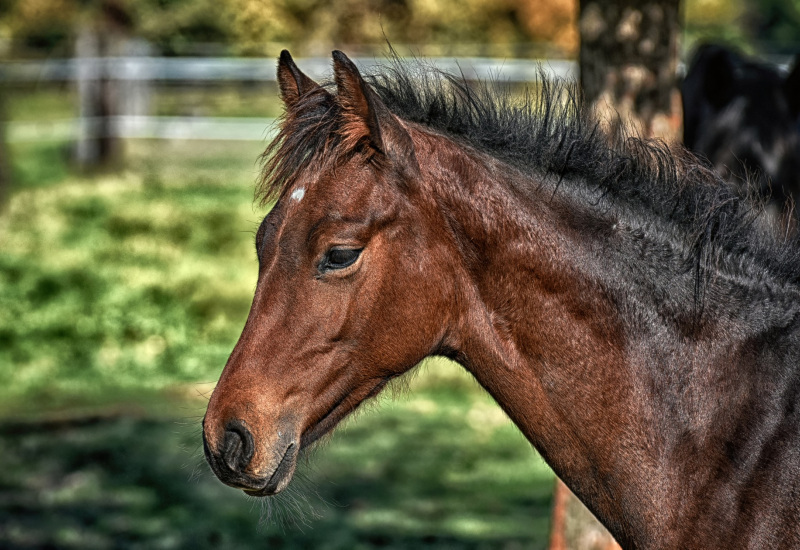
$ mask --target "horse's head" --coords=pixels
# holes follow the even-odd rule
[[[442,215],[418,193],[419,169],[408,127],[388,111],[349,59],[339,52],[334,53],[335,92],[329,92],[300,72],[286,51],[281,54],[277,76],[287,113],[266,174],[280,183],[279,199],[256,233],[256,251],[259,261],[258,281],[249,317],[210,400],[203,423],[206,457],[221,481],[256,495],[270,495],[283,489],[291,479],[299,452],[331,429],[364,400],[375,395],[391,380],[439,349],[445,337],[452,284],[447,278],[446,254],[431,253],[445,243],[443,235],[435,233],[432,221]]]

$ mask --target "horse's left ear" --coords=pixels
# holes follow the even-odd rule
[[[375,151],[390,160],[393,166],[410,175],[416,174],[419,170],[412,140],[406,130],[362,77],[353,62],[342,51],[333,51],[334,76],[337,87],[338,99],[344,119],[343,136],[352,146],[365,139]]]
[[[297,66],[287,50],[283,50],[280,55],[278,63],[277,74],[277,80],[281,96],[287,109],[290,111],[297,105],[303,95],[316,91],[327,95],[323,88],[302,72]]]

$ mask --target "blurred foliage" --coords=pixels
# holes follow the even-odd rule
[[[577,48],[576,20],[577,2],[572,0],[345,0],[338,2],[312,0],[5,0],[0,6],[0,30],[16,51],[35,50],[68,56],[77,29],[82,25],[101,25],[111,11],[119,21],[121,13],[131,32],[152,42],[158,51],[167,54],[197,53],[197,45],[214,44],[218,50],[247,55],[273,55],[278,47],[291,47],[302,55],[326,54],[332,45],[382,48],[386,41],[420,47],[465,46],[467,54],[515,55],[548,52],[558,55],[573,55]]]
[[[235,39],[231,25],[231,20],[222,7],[220,0],[131,0],[127,3],[138,24],[136,33],[153,43],[157,51],[169,55],[187,52],[193,53],[190,48],[196,44],[227,44]]]
[[[577,22],[578,18],[578,0],[551,0],[544,2],[535,2],[530,0],[521,4],[520,11],[520,17],[531,36],[535,36],[539,40],[544,40],[552,43],[564,52],[574,55],[578,49],[579,39]]]
[[[427,53],[440,51],[437,47],[473,45],[473,53],[497,55],[526,54],[525,47],[532,43],[555,43],[562,55],[575,53],[577,43],[574,31],[576,3],[572,0],[348,0],[333,3],[317,0],[226,0],[234,16],[234,30],[240,51],[259,55],[269,53],[270,42],[278,42],[306,54],[325,55],[331,44],[342,46],[382,45],[386,40],[396,43],[424,47]]]
[[[97,27],[112,26],[111,31],[141,36],[151,42],[159,52],[167,55],[185,53],[192,53],[191,48],[196,44],[228,44],[233,38],[229,17],[221,3],[216,0],[5,0],[0,7],[0,29],[6,40],[11,42],[11,50],[24,53],[35,52],[68,56],[72,54],[72,44],[79,29],[83,26]]]
[[[24,1],[6,0],[0,6],[0,15],[2,19],[0,29],[6,39],[13,38],[22,48],[48,51],[63,49],[67,40],[72,37],[73,26],[78,14],[79,8],[73,0],[28,0]]]
[[[280,48],[289,47],[299,55],[326,55],[332,46],[371,52],[383,49],[386,41],[411,48],[424,55],[573,56],[578,51],[577,0],[345,0],[334,2],[319,0],[0,0],[0,34],[12,41],[17,51],[29,49],[68,56],[78,26],[101,23],[111,11],[122,17],[129,32],[148,39],[158,51],[167,55],[216,53],[274,56]],[[800,0],[687,0],[683,1],[688,44],[706,38],[737,43],[740,47],[782,51],[800,50]]]
[[[746,0],[693,0],[684,2],[685,10],[684,14],[687,23],[700,27],[705,27],[717,25],[724,26],[735,26],[745,12]]]
[[[745,24],[752,36],[756,37],[760,44],[760,49],[768,51],[782,51],[788,53],[800,53],[800,0],[759,0],[757,10],[751,6],[748,12],[748,18]]]
[[[65,147],[47,143],[14,145],[12,149],[17,186],[31,186],[14,192],[0,223],[0,376],[15,383],[0,386],[0,411],[68,406],[79,401],[103,400],[107,390],[157,390],[176,384],[215,379],[238,335],[248,309],[256,273],[251,234],[260,218],[252,209],[252,183],[260,145],[195,143],[180,150],[163,143],[146,150],[129,150],[129,162],[137,171],[85,179],[67,174]]]
[[[759,52],[780,53],[800,53],[800,0],[684,0],[686,48],[689,51],[696,42],[711,41],[733,44],[737,49],[755,53]]]

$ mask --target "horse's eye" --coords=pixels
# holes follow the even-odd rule
[[[336,270],[345,268],[353,264],[358,259],[362,249],[346,248],[331,248],[322,260],[320,267],[320,271]]]

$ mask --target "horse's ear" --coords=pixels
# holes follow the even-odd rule
[[[290,54],[287,50],[283,50],[280,54],[277,71],[277,79],[281,95],[287,109],[291,110],[303,95],[313,90],[322,89],[320,85],[315,82],[302,72],[298,68]]]
[[[791,112],[794,117],[800,117],[800,53],[794,57],[793,67],[791,71],[784,81],[783,87],[785,96],[789,104]]]
[[[343,133],[346,141],[353,145],[366,140],[374,150],[391,161],[396,168],[414,173],[419,170],[411,137],[374,91],[364,80],[353,62],[342,51],[333,51],[334,76],[337,87],[338,99],[344,120]]]

